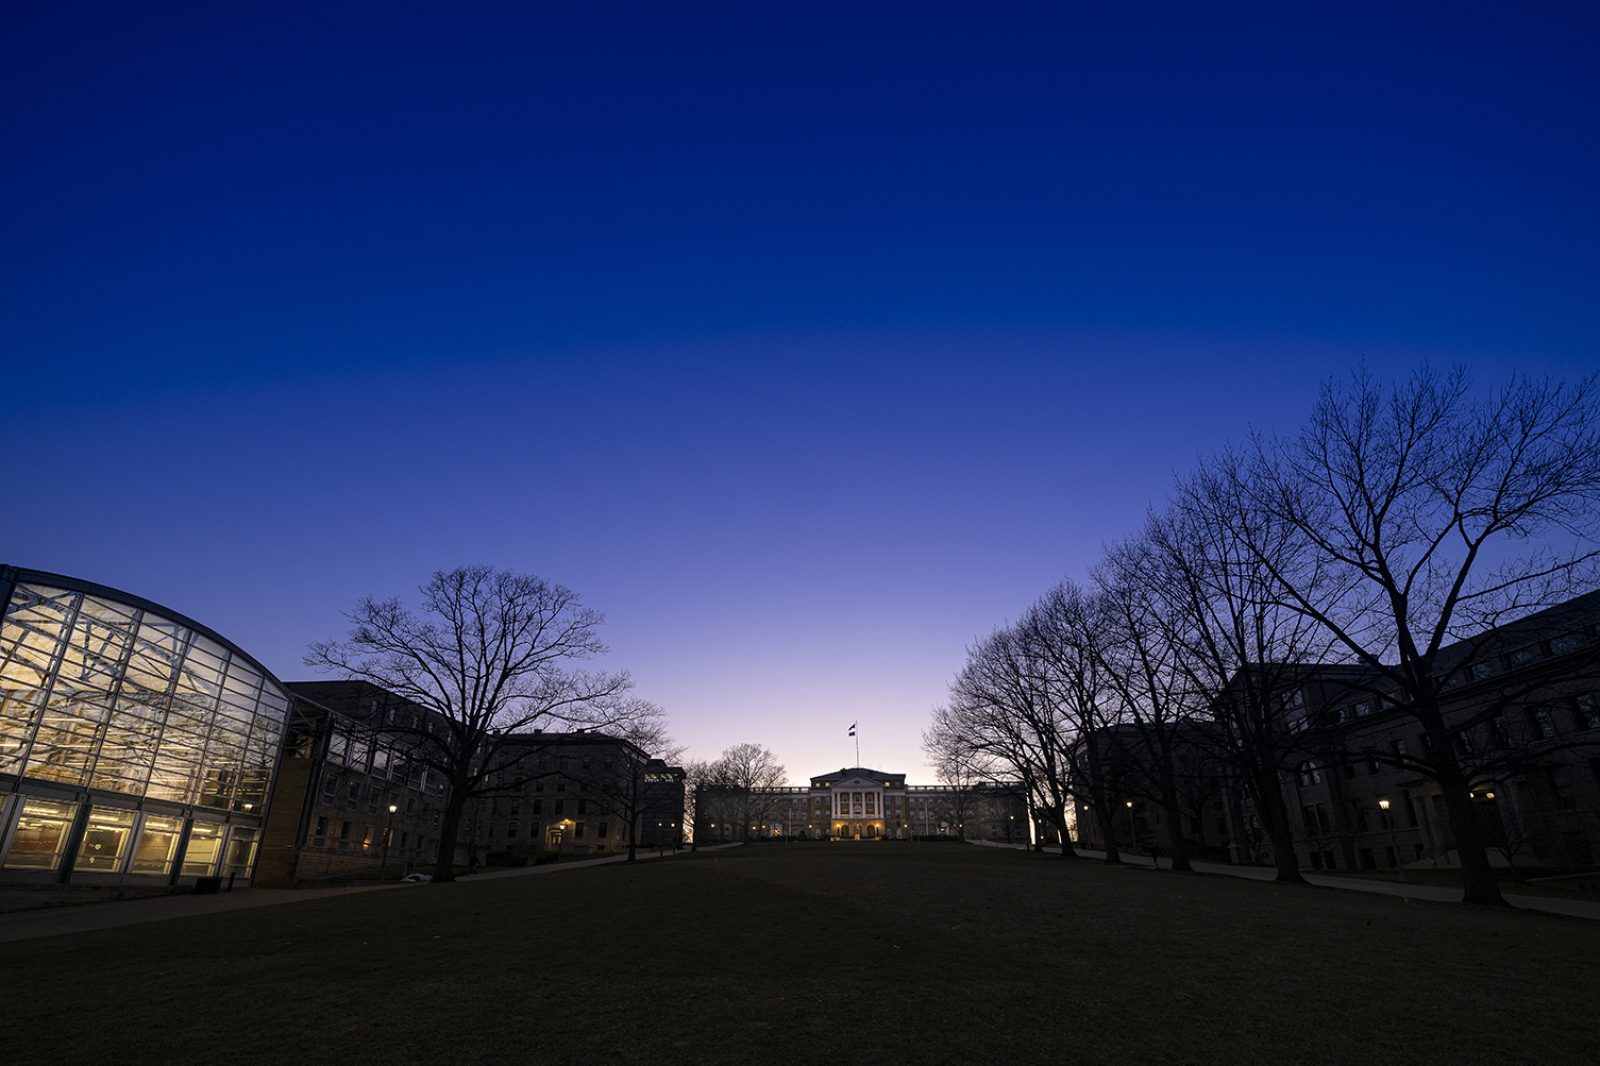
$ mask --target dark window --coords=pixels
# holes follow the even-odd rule
[[[597,835],[599,838],[604,839],[608,837],[608,824],[605,820],[598,823]]]
[[[1584,730],[1600,728],[1600,700],[1593,694],[1585,694],[1577,697],[1575,703],[1575,721],[1578,728]]]
[[[329,825],[329,820],[326,816],[317,818],[313,835],[317,840],[318,844],[322,842],[322,838],[326,837]]]
[[[1553,738],[1557,734],[1552,714],[1549,708],[1544,706],[1539,706],[1529,709],[1528,714],[1528,719],[1533,738],[1540,740]]]
[[[587,800],[581,798],[577,800],[576,811],[577,814],[582,815],[587,813]]]
[[[342,821],[339,839],[342,841],[348,841],[350,837],[352,828],[352,823],[348,821]]]
[[[563,777],[558,777],[556,781],[556,791],[561,792],[565,792],[567,789],[567,780]]]
[[[542,797],[535,797],[532,802],[532,813],[537,814],[541,814],[543,811],[543,801]]]
[[[554,814],[558,816],[562,815],[564,812],[564,805],[565,801],[561,799],[556,799],[554,806]]]
[[[1586,637],[1582,632],[1563,635],[1550,641],[1553,654],[1559,655],[1568,653],[1582,647],[1586,641]]]
[[[507,823],[506,832],[506,838],[511,839],[517,838],[518,833],[518,823],[514,821]]]
[[[581,822],[575,822],[574,827],[574,839],[583,839],[585,832],[585,823]]]

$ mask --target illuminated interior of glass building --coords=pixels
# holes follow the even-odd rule
[[[197,623],[137,597],[60,575],[0,567],[4,614],[0,624],[0,880],[96,884],[176,884],[207,876],[245,882],[252,876],[290,702],[282,685],[243,651]]]

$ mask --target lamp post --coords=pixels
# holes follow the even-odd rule
[[[1130,853],[1136,851],[1137,847],[1137,835],[1136,831],[1133,811],[1134,805],[1134,801],[1130,799],[1124,802],[1127,811],[1129,824],[1129,832],[1128,849]]]
[[[394,817],[398,809],[397,804],[391,803],[388,807],[388,819],[385,830],[383,856],[380,868],[380,881],[386,880],[387,863],[392,842],[392,832]]]
[[[1385,818],[1388,822],[1391,838],[1391,843],[1395,858],[1397,878],[1400,882],[1406,880],[1400,848],[1393,818],[1390,814],[1391,802],[1386,796],[1377,800]]]

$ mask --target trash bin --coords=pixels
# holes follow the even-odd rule
[[[197,877],[193,888],[196,894],[219,894],[223,878],[215,876],[210,877]]]

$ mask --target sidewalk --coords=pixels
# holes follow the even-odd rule
[[[414,889],[419,886],[395,882],[323,889],[246,889],[213,895],[181,894],[142,899],[81,904],[0,914],[0,942],[56,936],[187,917],[370,893]],[[462,883],[508,877],[544,874],[627,861],[625,854],[590,860],[503,869],[462,877]],[[639,849],[639,860],[669,857],[653,849]],[[739,844],[704,846],[700,851],[713,851]],[[688,854],[687,847],[676,854]]]
[[[1460,903],[1461,889],[1308,873],[1303,875],[1308,883],[1320,887],[1372,893],[1435,902]],[[1504,898],[1514,907],[1600,921],[1600,901],[1574,900],[1507,893]],[[1241,865],[1196,861],[1191,863],[1196,872],[1236,877],[1258,881],[1271,882],[1277,873],[1273,867]],[[1149,855],[1125,855],[1121,856],[1126,865],[1152,866]],[[1103,861],[1104,852],[1078,848],[1077,855]],[[1026,850],[1028,845],[970,841],[976,844]],[[1047,846],[1047,852],[1058,851]]]

